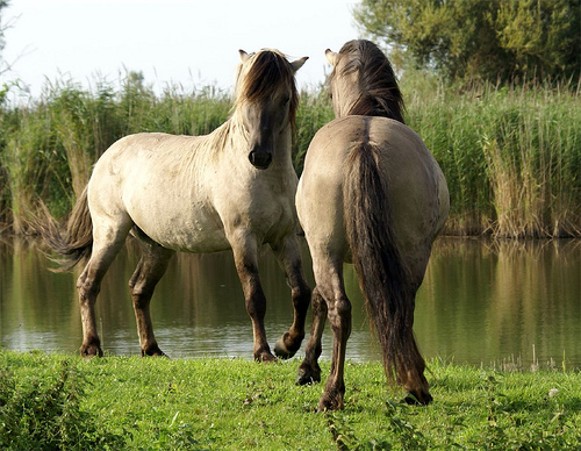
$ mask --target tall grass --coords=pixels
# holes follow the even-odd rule
[[[161,96],[157,96],[138,74],[129,73],[117,92],[110,83],[99,82],[92,92],[70,82],[47,85],[38,100],[31,99],[29,105],[10,108],[5,106],[0,113],[0,126],[2,133],[0,144],[0,166],[5,172],[4,181],[0,175],[0,208],[0,222],[11,222],[14,233],[28,233],[30,220],[35,218],[40,199],[58,216],[65,214],[87,183],[93,163],[115,140],[132,133],[157,131],[178,134],[204,134],[210,132],[225,120],[230,109],[230,103],[227,95],[209,89],[186,94],[171,86]]]
[[[443,86],[433,79],[416,77],[403,80],[402,88],[407,102],[407,121],[422,137],[442,167],[450,188],[452,209],[445,233],[459,235],[489,234],[505,237],[542,237],[581,236],[581,93],[572,86],[560,88],[540,86],[501,88],[485,85],[462,90]],[[30,99],[26,106],[1,105],[0,111],[0,223],[5,231],[27,234],[41,199],[56,216],[64,215],[87,182],[92,165],[103,151],[117,139],[130,133],[156,131],[178,134],[206,134],[226,120],[231,108],[229,94],[210,87],[190,92],[171,85],[160,95],[156,95],[139,74],[129,72],[118,88],[107,82],[97,82],[95,88],[88,90],[70,82],[48,83],[39,99]],[[294,160],[295,167],[300,174],[308,145],[316,130],[334,117],[326,92],[303,93],[298,113]]]
[[[525,86],[502,88],[485,85],[461,92],[436,86],[408,92],[409,125],[420,134],[439,162],[446,176],[451,194],[452,210],[447,227],[450,234],[472,234],[489,233],[501,237],[548,237],[581,236],[581,94],[570,86],[555,88],[540,86]]]

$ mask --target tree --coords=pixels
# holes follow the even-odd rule
[[[518,80],[534,80],[541,79],[562,80],[571,78],[576,82],[581,74],[581,0],[363,0],[354,11],[355,20],[371,37],[383,42],[393,49],[401,51],[419,67],[432,69],[451,80],[472,79],[507,82]]]

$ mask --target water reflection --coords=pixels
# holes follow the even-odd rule
[[[544,365],[552,359],[560,366],[564,358],[568,364],[579,366],[581,362],[578,341],[581,335],[581,241],[498,242],[485,243],[475,240],[449,240],[438,240],[419,298],[416,329],[425,354],[449,357],[461,362],[488,362],[519,358],[527,365],[537,360]]]
[[[441,239],[436,242],[431,262],[417,300],[415,331],[422,350],[427,357],[439,356],[456,362],[479,364],[520,358],[526,366],[536,358],[543,366],[552,359],[559,367],[564,359],[569,367],[581,367],[581,352],[577,343],[581,335],[581,241],[528,242],[524,243],[502,242],[489,243],[476,240]],[[208,255],[180,255],[173,260],[152,301],[152,314],[157,338],[163,350],[173,357],[228,356],[252,358],[252,336],[250,322],[244,308],[242,293],[230,252]],[[50,273],[46,259],[38,251],[34,243],[14,242],[0,244],[0,346],[7,349],[76,352],[80,344],[81,332],[75,285],[76,275]],[[97,306],[97,317],[105,351],[114,354],[131,355],[140,354],[127,283],[138,259],[138,251],[129,245],[114,263],[105,280]],[[261,274],[268,302],[266,326],[271,344],[289,326],[292,314],[289,292],[279,267],[268,251],[261,258]],[[353,302],[353,333],[348,345],[348,358],[355,360],[379,359],[378,346],[369,331],[354,273],[349,266],[346,270],[347,290]],[[327,327],[324,339],[324,357],[329,358],[331,335]]]

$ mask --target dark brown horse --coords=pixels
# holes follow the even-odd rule
[[[338,409],[344,406],[344,365],[346,345],[351,331],[351,304],[346,295],[343,278],[343,262],[353,262],[369,315],[373,320],[382,348],[386,374],[390,380],[397,380],[409,393],[407,401],[426,404],[432,400],[424,374],[425,364],[416,344],[413,332],[414,309],[416,292],[422,282],[434,240],[447,218],[449,207],[448,189],[442,171],[418,135],[403,123],[403,101],[391,66],[384,54],[371,41],[357,40],[346,43],[338,54],[327,50],[326,55],[333,68],[329,84],[337,118],[319,130],[310,144],[296,197],[297,210],[312,256],[316,287],[313,293],[314,320],[305,358],[299,370],[299,383],[320,381],[321,371],[317,361],[321,351],[321,336],[327,316],[334,334],[331,372],[318,409]]]

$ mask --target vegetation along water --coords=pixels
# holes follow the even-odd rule
[[[485,83],[462,88],[445,85],[434,78],[412,74],[402,80],[402,89],[407,105],[406,117],[409,125],[419,133],[438,161],[446,177],[451,195],[451,213],[444,234],[465,235],[491,234],[498,237],[581,237],[581,93],[579,86],[526,84],[500,87]],[[72,82],[48,83],[39,99],[20,104],[2,104],[0,111],[0,221],[3,231],[10,229],[17,233],[27,233],[42,200],[56,216],[70,210],[70,206],[85,185],[93,163],[110,144],[122,136],[140,131],[163,131],[176,134],[207,134],[225,121],[231,108],[229,94],[210,87],[190,92],[170,86],[160,95],[155,94],[139,74],[130,72],[119,87],[107,82],[98,82],[93,90],[84,89]],[[322,89],[302,94],[297,117],[298,132],[294,145],[295,168],[300,175],[308,144],[317,129],[334,117],[327,93]]]
[[[498,371],[487,367],[454,365],[432,358],[428,363],[435,402],[422,410],[399,403],[403,393],[387,391],[379,362],[347,363],[347,410],[333,413],[313,413],[322,387],[293,385],[298,361],[263,366],[242,359],[140,359],[121,357],[87,360],[66,356],[0,350],[0,449],[580,449],[581,374],[567,368],[564,355],[562,367],[528,371],[517,362]],[[393,58],[406,62],[401,86],[407,105],[406,122],[419,133],[443,169],[451,195],[451,212],[445,235],[490,235],[496,238],[581,237],[581,112],[579,8],[577,0],[458,2],[427,2],[403,0],[380,2],[363,0],[353,12],[356,20],[372,37],[390,45]],[[0,235],[28,234],[45,205],[56,216],[62,216],[80,194],[99,155],[118,138],[135,132],[156,131],[177,134],[207,134],[226,120],[232,106],[228,95],[210,86],[189,92],[170,86],[159,96],[139,74],[130,71],[119,86],[98,79],[90,91],[70,81],[47,83],[40,98],[6,101],[19,87],[2,86],[0,94]],[[327,94],[323,88],[303,93],[297,116],[298,133],[294,142],[294,165],[300,175],[308,143],[318,129],[334,117]],[[557,286],[563,279],[553,274],[564,270],[563,259],[554,259],[544,279],[525,265],[525,279],[543,285],[548,278]],[[497,268],[507,288],[513,283],[510,268],[524,265],[499,255]],[[507,308],[493,308],[492,321],[509,325],[516,320]],[[483,264],[476,263],[475,279],[458,277],[464,285],[482,286]],[[521,310],[545,326],[548,320],[536,310]],[[408,70],[415,64],[429,70],[429,74]],[[509,299],[492,292],[492,298],[507,304]],[[464,333],[474,334],[475,329],[462,323]],[[554,312],[564,316],[563,306],[555,304]],[[532,298],[521,286],[521,300]],[[0,52],[4,43],[0,26]],[[0,0],[0,10],[9,3]]]

